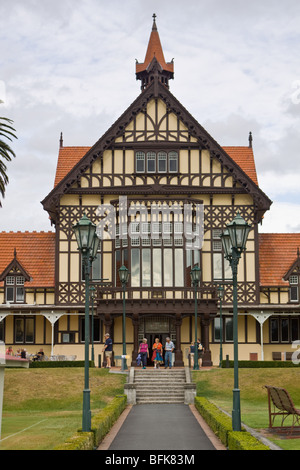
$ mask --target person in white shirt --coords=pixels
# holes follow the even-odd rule
[[[172,366],[172,353],[175,347],[173,342],[171,341],[169,337],[166,338],[165,349],[165,368],[167,368],[169,363],[169,367],[171,370]]]

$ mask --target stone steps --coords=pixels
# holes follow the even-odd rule
[[[140,370],[135,370],[134,378],[134,382],[136,390],[136,404],[157,403],[184,403],[185,395],[184,389],[186,381],[185,372],[184,370],[168,369],[160,368],[162,369]]]

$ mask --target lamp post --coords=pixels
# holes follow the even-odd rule
[[[125,294],[126,286],[128,282],[129,276],[129,271],[124,265],[120,267],[119,272],[119,277],[122,285],[123,293],[123,322],[122,333],[123,349],[122,366],[121,370],[123,371],[128,370],[126,356],[126,311]]]
[[[233,286],[233,329],[234,351],[234,380],[233,399],[232,422],[233,431],[241,431],[240,395],[238,373],[238,319],[237,296],[237,267],[242,253],[246,248],[246,243],[249,232],[251,228],[238,213],[234,220],[227,225],[226,229],[221,236],[225,257],[229,262],[232,270]]]
[[[220,369],[222,367],[223,355],[223,329],[222,310],[222,304],[224,296],[224,290],[223,286],[219,285],[217,289],[218,295],[218,297],[220,301],[220,352],[219,365]]]
[[[193,369],[195,370],[199,370],[198,355],[198,346],[197,337],[198,339],[197,330],[197,288],[199,284],[201,275],[201,270],[198,266],[194,266],[194,268],[192,268],[190,273],[191,277],[192,284],[194,287],[195,307],[195,332],[194,361],[194,365]]]
[[[98,248],[99,240],[96,234],[96,226],[90,221],[85,214],[73,228],[76,237],[78,248],[82,255],[84,269],[85,289],[85,374],[83,396],[82,432],[90,432],[91,428],[90,392],[89,387],[89,286],[90,268]]]

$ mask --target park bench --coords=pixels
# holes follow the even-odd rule
[[[294,404],[289,394],[285,389],[273,386],[265,385],[267,389],[268,393],[269,417],[269,428],[277,431],[278,432],[288,432],[286,433],[299,432],[300,430],[300,409],[295,408]],[[285,421],[288,416],[292,416],[292,425],[288,426],[284,426]],[[281,426],[275,426],[274,424],[276,416],[281,416]]]

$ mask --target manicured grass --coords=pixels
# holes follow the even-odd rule
[[[2,429],[0,445],[0,450],[49,450],[71,436],[81,427],[82,413],[82,393],[84,385],[84,368],[58,368],[56,369],[5,369],[5,378]],[[94,415],[117,395],[124,392],[123,385],[125,381],[125,374],[111,374],[105,369],[90,368],[91,411]]]
[[[239,384],[241,400],[241,410],[242,422],[255,429],[267,429],[269,424],[268,413],[268,404],[267,391],[263,385],[272,385],[284,388],[288,391],[296,407],[300,408],[300,371],[298,368],[284,369],[271,369],[239,369]],[[197,384],[197,395],[206,397],[217,406],[231,414],[232,408],[232,392],[234,380],[234,373],[233,369],[214,369],[193,372],[193,379]],[[275,443],[281,447],[289,450],[295,449],[300,450],[300,439],[283,439],[271,438]]]

